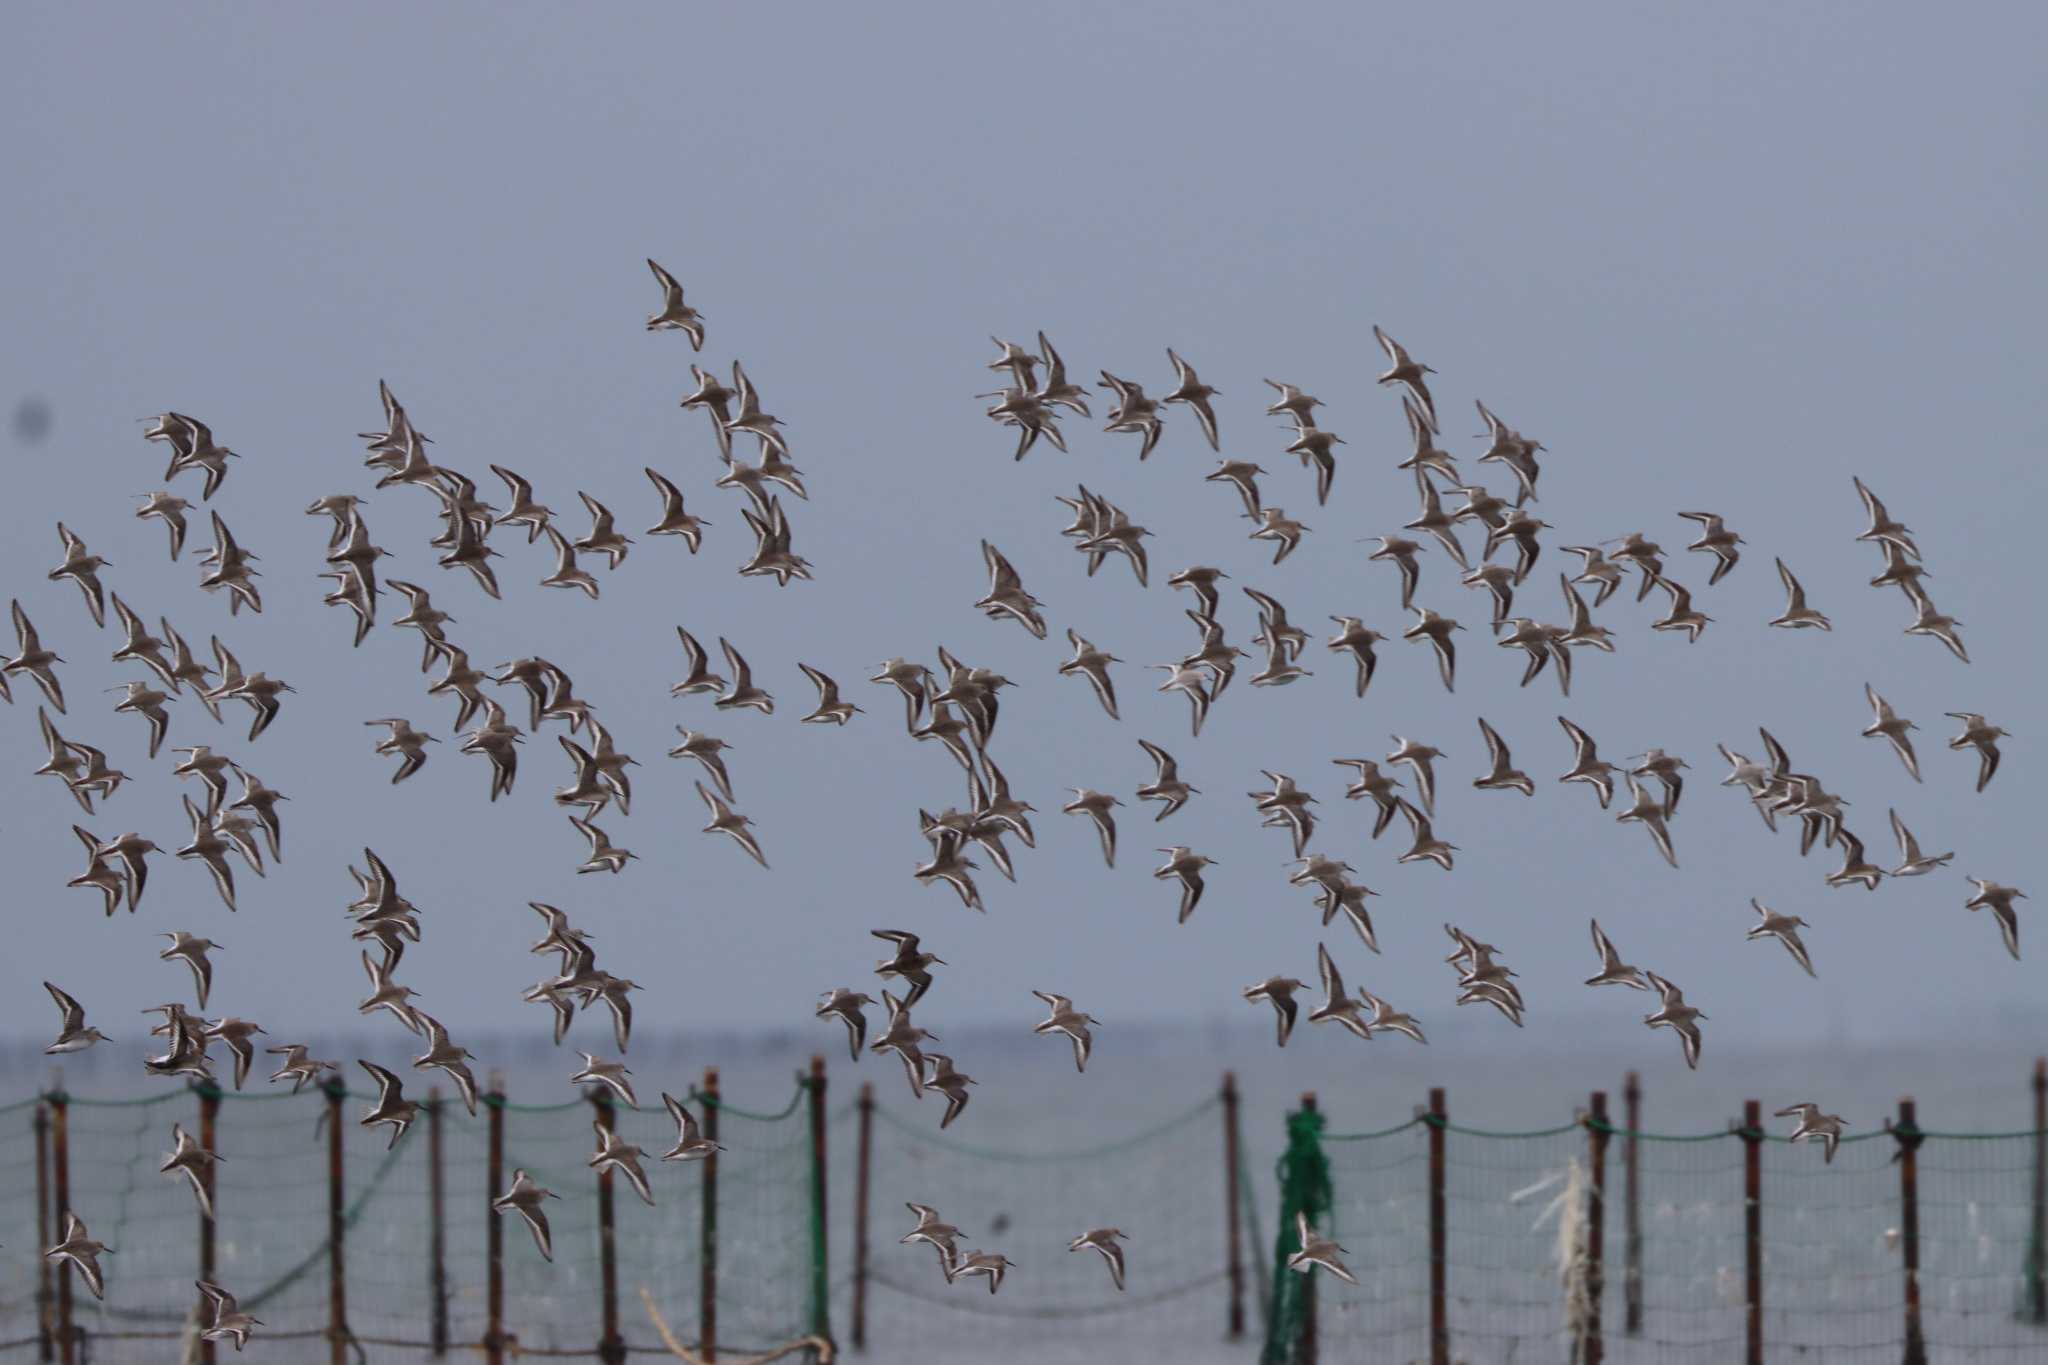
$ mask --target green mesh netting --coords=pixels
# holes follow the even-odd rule
[[[1727,1362],[1745,1359],[1748,1323],[1745,1140],[1736,1130],[1662,1135],[1605,1128],[1604,1199],[1592,1194],[1593,1144],[1588,1123],[1503,1133],[1443,1123],[1447,1352],[1453,1362],[1574,1362],[1596,1329],[1609,1362]],[[1328,1134],[1314,1112],[1290,1116],[1288,1153],[1280,1163],[1282,1230],[1276,1238],[1274,1306],[1265,1363],[1291,1365],[1311,1338],[1319,1360],[1429,1361],[1429,1119],[1367,1134]],[[1845,1139],[1831,1165],[1818,1149],[1765,1133],[1760,1144],[1762,1327],[1766,1360],[1895,1363],[1906,1339],[1900,1141],[1882,1130]],[[1925,1133],[1916,1153],[1922,1331],[1929,1361],[2048,1360],[2041,1203],[2043,1137],[2028,1131],[1984,1134]],[[1313,1285],[1281,1268],[1297,1245],[1291,1218],[1300,1207],[1344,1245],[1357,1287],[1318,1271]],[[1602,1250],[1598,1314],[1592,1310],[1591,1228],[1599,1220]],[[1632,1209],[1627,1194],[1627,1156],[1635,1149],[1638,1193]]]
[[[869,1355],[880,1360],[1061,1358],[1106,1342],[1132,1343],[1155,1360],[1216,1358],[1229,1331],[1230,1225],[1223,1104],[1216,1098],[1111,1142],[1067,1148],[1007,1147],[938,1131],[936,1106],[885,1093],[875,1101],[872,1131],[867,1335]],[[947,1284],[931,1246],[897,1244],[915,1221],[903,1206],[910,1201],[933,1206],[965,1232],[962,1248],[1001,1251],[1017,1263],[994,1296],[979,1277]],[[1247,1356],[1261,1331],[1255,1201],[1241,1169],[1238,1217]],[[1117,1293],[1101,1258],[1091,1251],[1068,1252],[1070,1240],[1101,1225],[1126,1229],[1127,1289]],[[850,1212],[857,1172],[850,1171],[832,1200],[835,1213]],[[991,1132],[992,1096],[977,1132]],[[854,1143],[834,1132],[834,1149]]]
[[[488,1331],[486,1235],[492,1219],[488,1173],[490,1103],[472,1118],[451,1093],[438,1106],[443,1244],[438,1278],[432,1253],[433,1123],[425,1112],[395,1148],[356,1122],[368,1099],[352,1093],[342,1101],[345,1309],[357,1361],[429,1352],[439,1334],[451,1351],[469,1356]],[[170,1090],[133,1101],[68,1101],[66,1123],[72,1205],[109,1247],[106,1302],[75,1286],[73,1318],[94,1362],[178,1360],[196,1297],[200,1216],[188,1185],[158,1173],[174,1121],[199,1134],[198,1092]],[[262,1321],[268,1359],[326,1359],[330,1315],[329,1152],[323,1092],[223,1095],[215,1124],[215,1277]],[[828,1336],[818,1187],[803,1086],[776,1114],[720,1105],[716,1197],[717,1337],[723,1351],[743,1353],[780,1346],[813,1331]],[[543,1262],[522,1222],[504,1222],[504,1332],[520,1353],[596,1357],[604,1331],[597,1177],[586,1165],[595,1145],[590,1101],[543,1106],[502,1105],[504,1181],[519,1166],[562,1198],[548,1202],[555,1263]],[[656,1203],[648,1208],[622,1177],[612,1183],[619,1334],[630,1352],[665,1354],[638,1294],[645,1285],[679,1339],[698,1343],[705,1166],[659,1162],[676,1131],[660,1104],[612,1110],[618,1132],[642,1148]],[[34,1103],[0,1110],[0,1188],[21,1192],[0,1217],[0,1351],[36,1349],[38,1322]],[[688,1100],[701,1116],[708,1102],[693,1090]]]

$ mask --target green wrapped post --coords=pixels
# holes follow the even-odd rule
[[[1306,1094],[1299,1109],[1288,1117],[1288,1146],[1277,1167],[1280,1191],[1274,1262],[1272,1308],[1261,1365],[1312,1365],[1315,1347],[1313,1275],[1296,1273],[1287,1268],[1287,1259],[1298,1249],[1297,1214],[1305,1214],[1313,1225],[1332,1207],[1332,1187],[1328,1163],[1319,1141],[1325,1125],[1312,1094]]]
[[[827,1086],[824,1056],[812,1055],[806,1087],[808,1094],[811,1154],[811,1244],[810,1333],[830,1343],[827,1223],[827,1119],[825,1105]],[[830,1345],[812,1350],[812,1359],[830,1359]]]

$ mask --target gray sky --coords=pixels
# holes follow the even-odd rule
[[[1384,958],[1329,930],[1349,974],[1430,1021],[1453,1015],[1439,923],[1453,919],[1501,947],[1541,1019],[1589,1013],[1630,1029],[1639,1003],[1582,993],[1593,911],[1631,959],[1679,979],[1730,1052],[1777,1036],[1945,1032],[2041,1002],[2041,952],[2009,961],[1988,918],[1964,914],[1965,873],[2032,886],[2040,786],[2025,682],[2043,664],[2015,555],[2031,536],[2040,440],[2040,12],[1996,6],[1961,24],[1848,5],[1434,11],[1173,5],[1032,8],[277,9],[18,6],[8,12],[0,398],[45,398],[54,424],[40,445],[14,444],[4,579],[67,662],[68,734],[102,745],[135,779],[89,825],[183,843],[177,784],[101,689],[129,676],[54,567],[59,516],[108,558],[121,596],[302,689],[258,743],[175,701],[170,743],[213,742],[286,793],[286,861],[226,913],[200,867],[158,859],[140,916],[104,921],[75,876],[74,808],[35,766],[34,688],[16,682],[0,838],[34,942],[10,953],[0,1023],[39,1036],[53,1021],[35,981],[58,979],[114,1027],[189,986],[150,933],[184,928],[222,941],[215,1004],[288,1035],[349,1029],[363,983],[347,933],[348,861],[374,845],[427,921],[401,973],[452,1027],[539,1030],[529,897],[570,907],[612,968],[643,983],[642,1028],[798,1023],[821,987],[871,983],[872,926],[914,927],[954,964],[926,1023],[980,1009],[1035,1020],[1031,987],[1064,991],[1107,1020],[1242,1015],[1238,988],[1275,970],[1314,976],[1316,914],[1244,798],[1264,766],[1298,775],[1321,799],[1317,841],[1371,884]],[[1425,647],[1392,641],[1367,701],[1318,642],[1293,688],[1230,691],[1199,741],[1143,668],[1193,647],[1168,571],[1203,561],[1278,595],[1311,631],[1337,611],[1398,631],[1396,575],[1353,542],[1414,517],[1398,399],[1376,387],[1378,321],[1436,368],[1446,443],[1482,481],[1474,397],[1549,446],[1538,513],[1555,523],[1527,599],[1555,620],[1558,546],[1646,530],[1717,622],[1691,647],[1623,593],[1602,610],[1621,652],[1582,658],[1570,701],[1485,644],[1485,604],[1427,552],[1420,600],[1467,622],[1457,695],[1444,695]],[[665,469],[712,525],[702,555],[642,536],[597,603],[537,588],[547,557],[504,535],[501,604],[430,561],[433,499],[411,488],[374,495],[366,515],[390,575],[426,583],[480,665],[538,652],[562,664],[644,766],[633,816],[599,821],[643,858],[619,878],[574,876],[583,844],[547,797],[568,775],[550,729],[529,742],[513,799],[486,804],[487,765],[447,744],[397,789],[363,719],[403,713],[451,742],[452,703],[425,695],[416,636],[382,626],[351,652],[345,613],[319,605],[325,523],[299,515],[320,494],[370,491],[354,432],[375,427],[382,376],[451,463],[500,496],[489,461],[523,471],[565,520],[586,488],[636,533],[656,518],[643,464]],[[1171,344],[1218,386],[1226,454],[1265,463],[1267,496],[1315,528],[1288,563],[1270,568],[1183,410],[1154,457],[1080,419],[1022,464],[980,411],[991,332],[1025,341],[1043,327],[1085,381],[1105,367],[1163,390]],[[953,761],[904,735],[895,694],[862,681],[880,659],[944,646],[1013,678],[993,752],[1040,816],[1014,888],[983,866],[984,918],[909,877],[925,853],[914,812],[964,798]],[[680,335],[646,335],[649,254],[678,274],[711,327],[705,362],[742,360],[787,428],[812,498],[788,509],[818,581],[782,589],[732,573],[751,547],[701,415],[678,410],[692,356]],[[1763,723],[1851,803],[1849,824],[1888,860],[1890,804],[1955,868],[1868,894],[1821,885],[1834,857],[1770,835],[1720,777],[1716,739],[1753,753]],[[164,485],[134,417],[190,411],[243,455],[214,504],[261,561],[266,614],[232,620],[128,496]],[[1395,730],[1446,749],[1438,829],[1463,849],[1455,873],[1395,865],[1399,828],[1375,845],[1330,757],[1384,754]],[[1695,765],[1675,831],[1682,872],[1556,774],[1569,763],[1559,710],[1590,727],[1611,759],[1658,744]],[[1918,532],[1941,606],[1964,621],[1973,666],[1918,638],[1899,594],[1869,590],[1854,472]],[[720,734],[774,871],[698,830],[695,767],[662,758],[679,721]],[[780,703],[772,719],[673,699],[676,623],[736,642]],[[1149,592],[1114,562],[1092,581],[1059,530],[1081,481],[1154,530]],[[1262,375],[1303,383],[1348,444],[1328,508],[1263,409]],[[1054,627],[1045,644],[976,613],[984,535],[1014,559]],[[1973,796],[1974,758],[1945,752],[1946,710],[1983,710],[2021,733],[1989,794]],[[1055,670],[1069,624],[1120,656],[1121,724]],[[1204,795],[1162,827],[1135,801],[1145,737],[1167,745]],[[1866,679],[1922,724],[1923,787],[1861,729]],[[1751,895],[1809,919],[1819,981],[1744,935]],[[1180,928],[1152,848],[1179,841],[1221,860],[1195,919]],[[1750,542],[1742,566],[1712,592],[1679,508],[1721,511]],[[1123,796],[1123,854],[1112,874],[1061,792],[1085,784]],[[1473,716],[1487,715],[1540,786],[1534,799],[1471,790],[1485,757]],[[843,731],[797,725],[812,698],[798,659],[831,672],[869,712]],[[1782,552],[1835,632],[1776,632]],[[1223,609],[1234,642],[1255,628],[1234,591]]]

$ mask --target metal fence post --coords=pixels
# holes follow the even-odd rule
[[[221,1093],[212,1083],[202,1082],[194,1087],[198,1096],[198,1139],[200,1147],[207,1152],[216,1152],[217,1124]],[[215,1219],[202,1211],[199,1217],[199,1280],[211,1282],[215,1279]],[[214,1162],[203,1162],[200,1168],[199,1177],[208,1201],[216,1212],[219,1210]],[[216,1365],[215,1342],[202,1339],[198,1344],[198,1361],[203,1365]]]
[[[1602,1307],[1604,1271],[1605,1181],[1605,1155],[1609,1134],[1606,1092],[1596,1091],[1591,1094],[1588,1130],[1588,1160],[1590,1181],[1588,1200],[1586,1296],[1587,1306],[1581,1357],[1583,1365],[1602,1365],[1604,1358]]]
[[[1760,1105],[1755,1099],[1745,1101],[1743,1125],[1739,1135],[1744,1143],[1745,1229],[1746,1362],[1750,1365],[1763,1365],[1764,1355],[1763,1336],[1762,1230],[1761,1154],[1763,1139]]]
[[[1899,1147],[1894,1159],[1900,1167],[1901,1226],[1905,1281],[1904,1306],[1904,1365],[1927,1365],[1921,1314],[1920,1257],[1917,1182],[1917,1150],[1924,1138],[1916,1124],[1916,1106],[1911,1097],[1900,1099],[1893,1135]]]
[[[2032,1079],[2034,1140],[2031,1239],[2029,1265],[2031,1321],[2037,1325],[2048,1323],[2048,1058],[2036,1058]]]
[[[1234,1073],[1226,1070],[1222,1080],[1221,1099],[1224,1133],[1225,1184],[1228,1258],[1227,1266],[1230,1288],[1228,1323],[1228,1339],[1240,1340],[1244,1332],[1244,1281],[1241,1242],[1239,1170],[1239,1099]]]
[[[597,1212],[599,1239],[602,1334],[597,1346],[597,1356],[608,1365],[617,1365],[625,1359],[625,1346],[619,1330],[613,1173],[608,1167],[597,1174]],[[610,1091],[598,1086],[588,1095],[594,1109],[596,1126],[609,1136],[614,1130],[615,1118]]]
[[[36,1146],[36,1192],[37,1252],[52,1245],[54,1240],[50,1235],[48,1138],[49,1116],[47,1103],[39,1103],[33,1117]],[[46,1362],[53,1360],[54,1346],[51,1329],[52,1293],[50,1266],[47,1258],[38,1255],[37,1304],[39,1359]]]
[[[485,1098],[487,1119],[487,1158],[485,1204],[487,1275],[486,1302],[486,1330],[482,1345],[488,1365],[504,1365],[506,1340],[504,1329],[503,1221],[491,1207],[503,1190],[504,1118],[506,1101],[502,1080],[495,1072],[489,1078],[490,1089]]]
[[[716,1361],[717,1213],[717,1173],[719,1154],[713,1149],[702,1162],[700,1233],[700,1322],[699,1355],[707,1363]],[[704,1137],[716,1142],[719,1132],[719,1081],[717,1067],[709,1067],[704,1075],[701,1129]]]
[[[854,1221],[855,1225],[855,1246],[852,1309],[851,1341],[854,1351],[864,1351],[866,1346],[866,1308],[869,1249],[869,1210],[873,1107],[873,1084],[863,1081],[858,1100],[858,1143]]]
[[[1443,1088],[1434,1088],[1429,1091],[1428,1132],[1428,1173],[1430,1359],[1432,1365],[1450,1365],[1446,1286],[1447,1277],[1446,1174],[1445,1146],[1447,1117],[1446,1095]]]
[[[441,1093],[436,1086],[430,1089],[427,1103],[430,1221],[430,1290],[432,1297],[430,1332],[430,1349],[434,1357],[445,1357],[448,1343],[448,1292],[445,1255],[443,1140],[443,1103]]]
[[[811,1309],[809,1330],[829,1344],[811,1351],[812,1360],[829,1359],[831,1335],[829,1318],[828,1143],[826,1106],[827,1082],[824,1056],[813,1054],[807,1083],[809,1110],[812,1168],[812,1208]]]
[[[1303,1276],[1301,1291],[1303,1312],[1294,1365],[1317,1365],[1319,1352],[1319,1336],[1317,1274],[1312,1270]],[[1318,1112],[1318,1100],[1314,1091],[1302,1094],[1300,1105],[1303,1112],[1313,1113]]]
[[[343,1101],[347,1093],[344,1083],[336,1076],[325,1085],[328,1108],[329,1278],[329,1320],[330,1358],[332,1365],[347,1365],[350,1334],[347,1324],[346,1301],[346,1275]]]
[[[1627,1133],[1624,1143],[1625,1189],[1625,1259],[1624,1286],[1626,1305],[1625,1332],[1630,1337],[1640,1335],[1643,1315],[1641,1262],[1642,1242],[1639,1199],[1639,1179],[1640,1087],[1637,1072],[1626,1072],[1624,1092]]]
[[[52,1224],[61,1229],[70,1210],[68,1159],[68,1096],[58,1087],[50,1095],[54,1203]],[[63,1365],[78,1365],[78,1348],[74,1333],[72,1280],[74,1271],[67,1260],[56,1268],[57,1326],[59,1358]]]

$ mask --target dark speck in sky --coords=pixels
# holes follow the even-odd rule
[[[15,436],[25,444],[38,444],[47,436],[52,426],[52,411],[47,401],[38,396],[28,396],[19,402],[13,411],[12,428]]]

